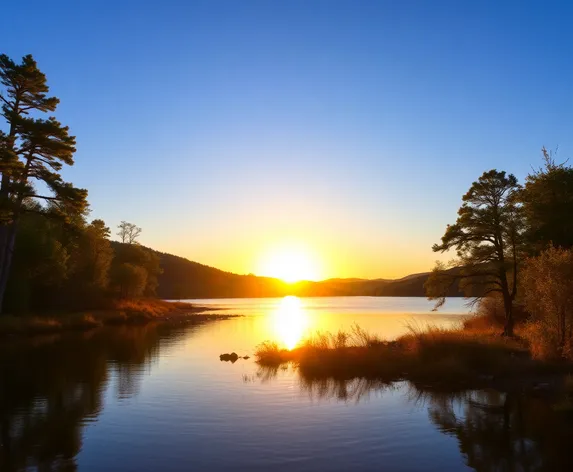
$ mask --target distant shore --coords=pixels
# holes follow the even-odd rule
[[[138,325],[156,322],[175,324],[182,324],[197,323],[211,320],[232,318],[239,315],[213,313],[217,308],[209,307],[183,302],[169,302],[153,299],[146,299],[142,300],[121,300],[113,302],[109,308],[104,309],[65,313],[10,315],[0,315],[0,337],[15,336],[26,336],[48,334],[66,331],[86,331],[103,326],[118,325]]]

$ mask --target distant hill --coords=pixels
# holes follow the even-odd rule
[[[163,272],[159,277],[158,297],[165,299],[220,298],[279,297],[288,295],[307,296],[390,296],[403,297],[410,296],[421,297],[425,296],[423,285],[430,273],[413,274],[396,280],[378,279],[372,280],[352,278],[346,279],[337,278],[318,282],[306,281],[289,284],[279,279],[249,275],[240,275],[224,271],[170,254],[154,251],[159,255]],[[462,296],[457,290],[453,289],[450,296]]]

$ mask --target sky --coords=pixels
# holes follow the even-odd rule
[[[112,229],[123,219],[142,227],[141,244],[232,272],[273,275],[272,260],[297,256],[314,268],[312,278],[344,277],[393,278],[431,269],[435,260],[452,257],[434,254],[430,246],[439,241],[448,223],[454,223],[462,196],[483,171],[495,168],[513,173],[521,180],[541,161],[540,147],[557,148],[563,160],[573,155],[573,2],[349,1],[326,0],[252,1],[28,1],[3,4],[0,51],[15,59],[31,52],[48,78],[52,93],[62,101],[55,115],[77,138],[76,164],[63,177],[88,190],[92,218],[103,218]]]

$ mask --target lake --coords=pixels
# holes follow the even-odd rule
[[[469,312],[461,299],[449,300],[443,311],[434,314],[426,299],[349,297],[300,299],[289,297],[282,299],[201,300],[194,302],[243,317],[178,327],[162,325],[106,328],[94,331],[3,342],[0,348],[0,470],[161,471],[340,471],[573,470],[573,433],[542,399],[488,391],[444,392],[406,382],[386,383],[362,379],[343,382],[302,378],[292,367],[267,371],[258,367],[252,356],[257,343],[272,339],[290,348],[310,332],[350,328],[353,323],[391,339],[413,326],[454,326]],[[233,351],[252,358],[231,363],[219,361],[219,354]]]

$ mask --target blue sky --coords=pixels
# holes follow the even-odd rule
[[[64,176],[88,190],[93,217],[103,218],[111,227],[126,219],[143,227],[143,244],[231,271],[258,272],[260,254],[282,244],[303,244],[318,258],[323,276],[392,277],[429,269],[436,258],[430,248],[456,216],[462,194],[482,172],[491,168],[505,169],[523,179],[533,165],[540,165],[540,147],[558,148],[564,160],[573,153],[573,6],[569,2],[359,1],[141,1],[11,2],[2,7],[1,51],[16,59],[31,52],[48,77],[52,92],[62,100],[56,115],[78,138],[76,164]]]

